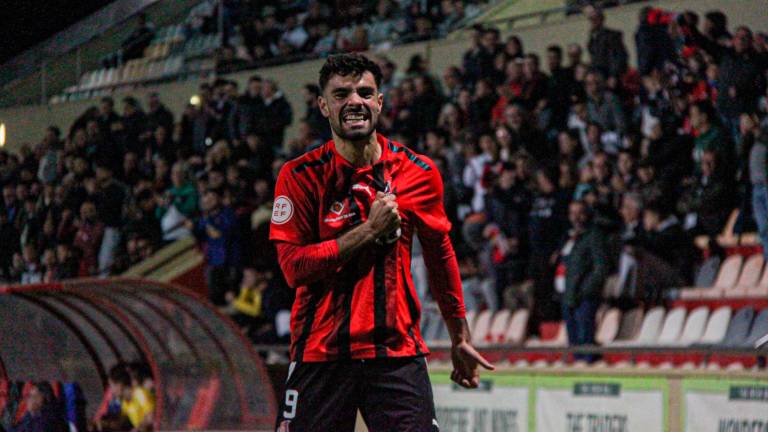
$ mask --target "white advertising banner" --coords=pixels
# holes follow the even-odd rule
[[[536,393],[536,432],[664,432],[667,412],[667,393],[665,381],[651,378],[641,381],[623,378],[613,380],[602,378],[538,378]]]
[[[528,413],[529,387],[525,383],[526,379],[515,380],[504,377],[497,379],[484,379],[478,389],[464,389],[438,376],[432,376],[434,397],[440,432],[528,432]]]
[[[739,383],[710,380],[694,380],[684,383],[684,416],[686,432],[768,432],[768,382],[743,382]]]

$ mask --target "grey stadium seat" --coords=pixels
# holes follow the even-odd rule
[[[756,312],[752,306],[747,306],[738,310],[732,318],[725,335],[722,341],[719,345],[722,347],[737,347],[743,345],[747,339]]]

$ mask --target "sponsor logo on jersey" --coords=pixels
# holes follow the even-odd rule
[[[344,209],[345,205],[341,202],[337,201],[335,202],[334,202],[330,209],[331,212],[337,215],[340,215]]]
[[[366,192],[369,196],[370,197],[374,197],[375,195],[372,190],[370,186],[364,184],[358,183],[357,183],[352,186],[352,190],[362,190]]]
[[[292,201],[288,197],[281,195],[276,198],[273,205],[272,223],[279,225],[284,224],[290,220],[293,216],[294,208]]]

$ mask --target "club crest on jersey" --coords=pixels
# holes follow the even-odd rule
[[[287,222],[291,219],[293,215],[294,207],[292,201],[288,197],[281,195],[276,198],[273,205],[272,223],[279,225],[285,224]]]
[[[335,202],[334,202],[330,209],[331,212],[337,215],[340,215],[344,209],[345,205],[341,202],[337,201]]]

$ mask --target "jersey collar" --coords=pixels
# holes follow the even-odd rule
[[[338,168],[361,170],[369,169],[374,165],[380,164],[390,160],[392,152],[389,147],[390,140],[377,132],[376,135],[377,141],[381,149],[380,159],[370,166],[359,167],[355,167],[342,156],[338,151],[334,140],[330,140],[328,144],[334,154],[335,163]]]

